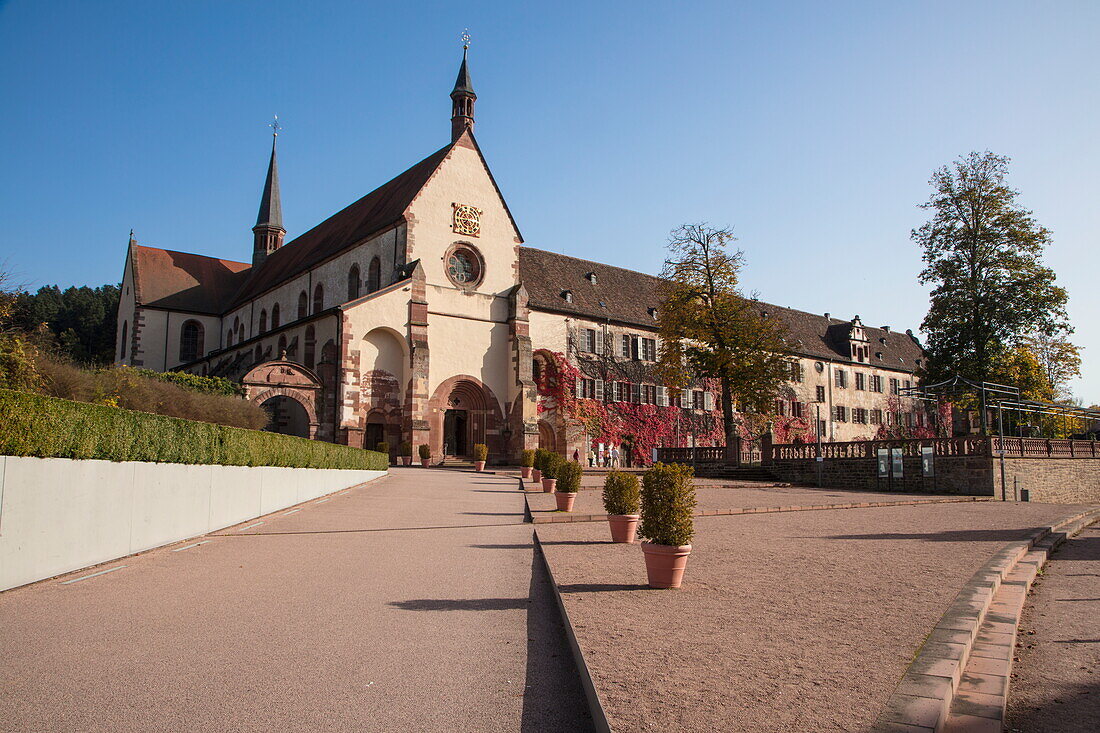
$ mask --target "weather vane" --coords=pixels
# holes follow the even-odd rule
[[[273,133],[276,138],[280,130],[282,128],[278,121],[278,116],[274,115],[273,122],[267,125],[273,129]]]
[[[461,41],[462,39],[464,49],[468,49],[471,38],[468,28],[465,28],[461,36]]]

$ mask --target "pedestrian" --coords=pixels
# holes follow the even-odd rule
[[[617,467],[619,466],[620,456],[620,452],[618,447],[614,447],[611,452],[611,462],[612,466]]]
[[[594,450],[590,448],[588,455],[588,461],[589,467],[596,467],[596,454]]]
[[[579,449],[575,449],[573,455],[573,462],[579,463],[580,458]]]

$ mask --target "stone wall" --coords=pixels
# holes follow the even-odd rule
[[[850,458],[827,459],[820,462],[821,483],[823,487],[885,491],[946,493],[987,496],[993,494],[993,471],[988,457],[977,456],[955,457],[936,457],[935,462],[935,476],[923,477],[920,457],[905,456],[903,466],[903,477],[878,478],[876,459]],[[818,478],[818,463],[813,458],[773,461],[768,467],[778,479],[797,484],[816,485]]]
[[[1100,504],[1100,459],[1084,458],[1067,459],[1049,458],[1005,458],[1004,463],[1004,491],[1007,499],[1012,500],[1020,496],[1019,492],[1025,489],[1029,491],[1029,501],[1074,504],[1081,503]],[[995,496],[1001,496],[1002,490],[1000,459],[994,459],[993,474]]]

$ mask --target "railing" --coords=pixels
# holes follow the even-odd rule
[[[906,456],[919,457],[923,446],[933,446],[936,456],[971,456],[990,455],[990,438],[977,436],[973,437],[866,441],[826,442],[819,445],[814,443],[796,444],[773,444],[771,459],[776,461],[785,460],[814,459],[819,455],[825,459],[860,458],[875,458],[879,449],[886,448],[891,449],[900,448]]]
[[[1038,458],[1100,458],[1100,442],[1095,441],[1005,437],[1007,438],[993,438],[994,450],[1005,450],[1005,457]]]
[[[683,448],[675,447],[658,448],[658,460],[662,462],[675,463],[710,462],[726,462],[726,449],[723,445],[717,447],[698,447],[694,448],[688,447]]]

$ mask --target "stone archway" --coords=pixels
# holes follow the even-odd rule
[[[430,439],[433,455],[471,456],[474,444],[483,443],[489,447],[490,460],[503,458],[505,447],[501,430],[505,424],[499,402],[490,389],[475,377],[467,375],[456,375],[440,384],[429,401],[430,417]]]
[[[540,449],[553,451],[559,453],[563,453],[564,449],[564,439],[549,421],[545,420],[538,420],[538,427],[539,434],[538,445]]]
[[[322,388],[320,380],[312,371],[294,362],[275,360],[262,363],[252,368],[242,379],[246,399],[265,407],[273,414],[273,424],[268,428],[278,432],[283,432],[313,439],[317,437],[318,421],[318,403]]]

